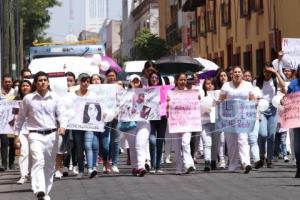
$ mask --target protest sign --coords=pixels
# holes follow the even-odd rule
[[[280,111],[279,113],[280,117],[280,123],[282,128],[296,128],[300,127],[300,92],[296,93],[289,94],[283,97],[283,107]]]
[[[217,128],[221,130],[226,133],[248,133],[252,132],[255,124],[257,111],[256,108],[256,103],[251,101],[245,100],[228,100],[226,101],[220,102],[217,106],[216,122]]]
[[[93,84],[89,86],[89,90],[95,93],[97,97],[101,98],[106,100],[107,101],[102,103],[105,103],[107,108],[114,109],[115,111],[117,103],[116,100],[117,91],[119,90],[119,86],[116,84]]]
[[[119,91],[117,94],[117,98],[119,109],[119,121],[133,121],[156,120],[160,120],[160,88],[139,88],[137,89],[131,89]]]
[[[284,54],[281,60],[284,66],[293,70],[297,70],[297,68],[300,63],[300,39],[298,38],[283,38],[282,41],[282,50],[284,53]]]
[[[175,91],[170,91],[168,95],[170,99],[169,104],[169,116],[168,120],[169,124],[169,132],[172,133],[195,132],[202,131],[201,118],[199,92],[196,90],[191,90],[183,91],[173,90]]]
[[[0,103],[0,134],[6,134],[13,133],[17,115],[18,115],[19,111],[19,105],[20,101],[11,101],[1,100]]]
[[[174,88],[174,86],[168,85],[163,85],[165,86],[160,86],[160,115],[162,116],[166,116],[167,114],[167,99],[168,91]]]
[[[79,97],[78,97],[74,100],[74,104],[73,108],[76,114],[75,114],[73,118],[72,117],[68,123],[67,129],[76,130],[95,131],[101,132],[103,131],[104,123],[104,113],[105,113],[107,109],[105,106],[105,99],[95,98],[91,99]]]

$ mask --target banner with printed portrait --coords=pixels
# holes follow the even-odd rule
[[[248,133],[252,132],[255,124],[257,111],[256,107],[256,103],[251,101],[245,100],[229,100],[221,102],[217,105],[216,118],[216,125],[217,129],[221,130],[226,133]]]
[[[74,99],[74,103],[73,108],[75,112],[74,116],[70,119],[69,120],[67,128],[72,130],[76,130],[93,131],[101,132],[103,131],[104,123],[105,111],[106,113],[107,108],[105,104],[105,99],[97,98],[90,99],[86,98],[82,98],[78,97],[79,98]]]
[[[116,99],[117,91],[119,90],[120,86],[116,84],[92,84],[89,86],[89,90],[93,92],[97,95],[98,98],[105,99],[105,102],[102,103],[105,103],[107,108],[114,109],[115,111],[117,104]]]
[[[182,91],[174,90],[169,92],[168,97],[169,95],[169,116],[168,120],[169,126],[169,132],[172,133],[195,132],[202,131],[201,118],[200,105],[199,94],[198,90],[192,90]]]
[[[19,107],[20,101],[11,101],[1,100],[0,103],[0,134],[9,134],[14,133],[14,129],[16,121],[17,116],[19,112]]]
[[[117,99],[119,110],[119,121],[133,121],[156,120],[160,120],[160,88],[141,88],[124,90],[117,92]]]

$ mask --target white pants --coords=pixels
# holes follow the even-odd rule
[[[219,146],[219,153],[220,163],[224,163],[225,165],[225,135],[223,131],[220,135]]]
[[[164,144],[164,155],[166,159],[168,158],[170,159],[171,152],[172,150],[173,138],[173,134],[170,134],[169,131],[169,127],[168,125],[166,130],[165,137],[166,138]]]
[[[229,171],[234,171],[238,166],[239,168],[239,157],[241,161],[241,163],[244,167],[248,165],[250,165],[250,150],[248,142],[248,134],[244,133],[238,133],[240,134],[234,133],[227,133],[225,134],[227,145],[228,151],[229,167]]]
[[[177,173],[181,173],[184,167],[186,169],[192,166],[194,166],[194,162],[192,157],[191,154],[190,145],[191,137],[191,133],[178,133],[174,134],[174,136],[176,139],[174,141],[176,166],[176,171]]]
[[[201,133],[201,135],[203,143],[204,155],[205,161],[210,161],[212,160],[217,161],[217,157],[219,150],[218,150],[220,138],[220,134],[219,132],[215,132],[215,124],[210,123],[202,125],[203,129]]]
[[[29,156],[29,145],[28,134],[20,134],[19,139],[20,137],[21,147],[20,152],[21,152],[19,157],[18,160],[18,165],[19,163],[21,177],[28,176],[29,174]]]
[[[46,135],[35,133],[30,133],[29,136],[30,151],[32,159],[31,179],[32,185],[32,189],[34,193],[41,192],[45,192],[46,195],[48,195],[52,187],[53,182],[53,178],[55,171],[55,160],[58,149],[58,136],[56,132]]]
[[[149,122],[137,122],[137,127],[133,129],[128,131],[125,135],[129,145],[130,151],[130,155],[132,168],[139,169],[144,169],[145,167],[145,161],[147,158],[147,152],[149,152],[149,142],[150,130],[150,126]]]

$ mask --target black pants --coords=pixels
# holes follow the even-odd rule
[[[10,169],[14,164],[15,158],[15,149],[14,142],[14,138],[8,138],[9,148],[9,165]]]
[[[8,147],[8,138],[6,134],[0,134],[1,146],[1,154],[2,166],[5,168],[7,168],[7,163]]]
[[[70,162],[72,157],[72,163],[73,167],[76,166],[77,166],[76,149],[76,146],[74,141],[72,136],[72,140],[71,138],[72,132],[73,131],[67,130],[65,135],[63,137],[63,144],[64,142],[66,147],[67,145],[67,152],[64,156],[64,160],[63,164],[65,168],[66,167],[69,168]]]
[[[83,173],[84,171],[84,139],[85,131],[74,130],[72,131],[73,133],[74,145],[76,146],[75,149],[78,167],[80,173]]]

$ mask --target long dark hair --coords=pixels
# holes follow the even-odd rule
[[[261,90],[263,87],[263,85],[265,77],[264,73],[262,73],[257,77],[256,82],[256,86],[260,88]],[[277,82],[276,75],[272,73],[271,78],[272,78],[275,89],[275,93],[277,93],[278,84]],[[268,67],[272,67],[273,68],[272,64],[268,62],[266,63],[264,68]]]
[[[162,79],[160,73],[156,72],[151,72],[149,75],[148,84],[149,86],[153,86],[151,82],[151,76],[154,74],[158,76],[159,80],[159,81],[158,85],[161,86],[162,84]]]
[[[94,104],[98,112],[96,118],[97,121],[101,121],[101,107],[99,103],[87,102],[85,105],[84,109],[83,118],[83,123],[88,123],[90,121],[90,117],[88,113],[88,109],[91,104]]]
[[[223,69],[220,69],[217,74],[216,77],[215,81],[216,87],[216,89],[221,89],[222,88],[222,84],[220,80],[220,76],[222,72],[223,74],[223,72],[227,75],[227,79],[229,80],[229,76],[227,72]]]
[[[206,97],[207,95],[207,88],[206,90],[205,85],[207,81],[211,81],[211,82],[215,89],[216,89],[216,85],[215,80],[213,77],[209,77],[205,79],[203,83],[203,89]]]
[[[183,75],[187,77],[187,74],[183,72],[179,72],[181,73],[176,74],[175,79],[175,85],[177,88],[177,82],[180,76]]]
[[[25,95],[25,94],[22,93],[22,89],[21,89],[23,84],[25,83],[29,84],[29,85],[31,89],[31,93],[32,91],[32,85],[30,81],[25,79],[26,80],[22,80],[19,85],[18,90],[18,97],[19,99],[23,99]]]

